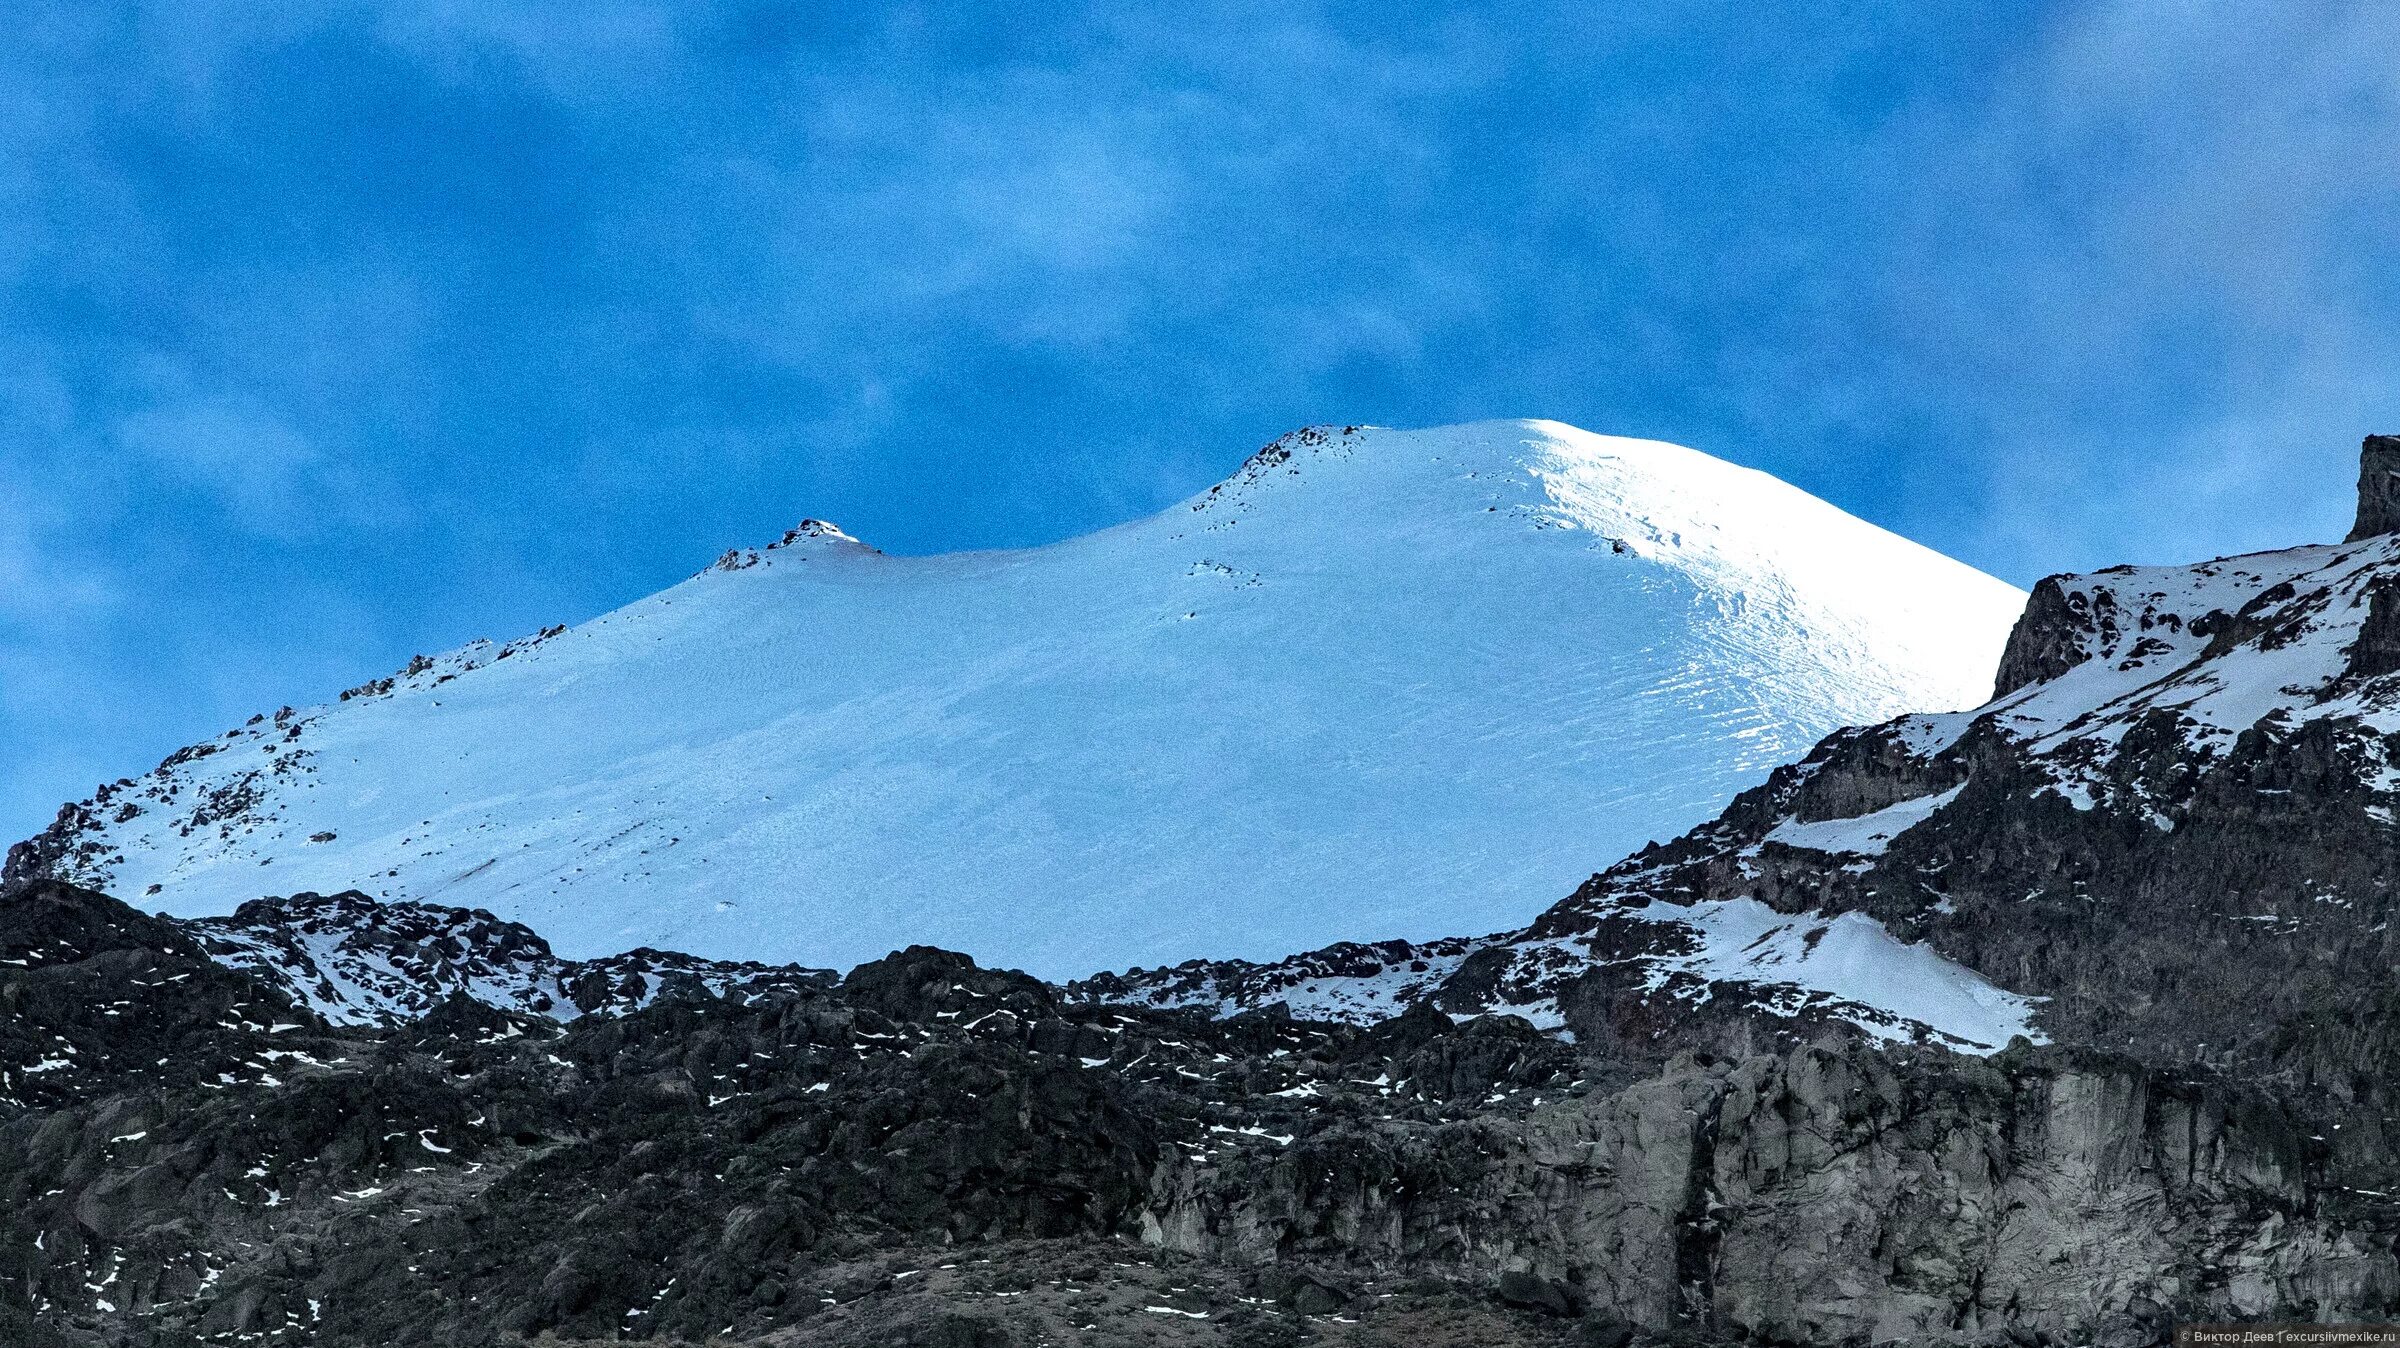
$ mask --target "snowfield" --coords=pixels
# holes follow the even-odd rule
[[[2030,1019],[2040,999],[2013,994],[1947,959],[1927,945],[1897,941],[1879,922],[1859,912],[1795,917],[1782,914],[1751,898],[1698,903],[1660,916],[1687,926],[1698,937],[1689,953],[1656,961],[1651,968],[1651,988],[1666,988],[1675,973],[1691,975],[1692,995],[1705,999],[1719,983],[1766,991],[1758,1007],[1771,1013],[1815,1006],[1882,1039],[1907,1043],[1922,1026],[1934,1041],[1964,1052],[1989,1053],[2004,1048],[2015,1035],[2042,1042]]]
[[[911,943],[934,944],[1050,977],[1202,957],[1270,957],[1343,939],[1417,938],[1514,927],[1644,841],[1676,835],[1837,727],[1980,704],[2024,594],[1768,477],[1671,444],[1596,436],[1552,422],[1495,422],[1428,431],[1313,429],[1276,441],[1218,488],[1152,517],[1036,550],[894,558],[814,521],[768,549],[738,550],[683,584],[576,627],[497,647],[479,642],[317,708],[260,720],[96,797],[49,838],[56,873],[176,915],[217,915],[260,895],[343,890],[485,910],[535,927],[567,958],[655,945],[709,957],[844,967]],[[1799,844],[1868,851],[1882,827]]]

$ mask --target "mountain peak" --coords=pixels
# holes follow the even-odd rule
[[[1158,515],[1039,549],[887,559],[822,520],[718,562],[744,584],[708,574],[547,639],[427,661],[425,671],[186,756],[71,809],[13,863],[201,917],[300,889],[479,909],[544,932],[567,960],[640,945],[828,967],[922,941],[1053,976],[1202,956],[1279,954],[1343,937],[1427,936],[1519,922],[1587,874],[1591,860],[1697,823],[1749,780],[1840,725],[1978,701],[2022,594],[1764,475],[1674,445],[1598,436],[1550,422],[1486,422],[1422,431],[1315,426],[1278,438],[1217,489]]]
[[[881,557],[881,551],[864,543],[831,522],[813,518],[804,518],[800,523],[763,548],[733,548],[722,555],[710,566],[712,571],[725,572],[745,570],[767,560],[767,554],[798,550],[802,556],[812,551]]]
[[[807,540],[824,540],[866,547],[861,541],[831,522],[814,518],[804,518],[799,524],[787,532],[775,543],[767,545],[771,548],[789,547]]]

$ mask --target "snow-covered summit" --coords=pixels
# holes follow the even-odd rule
[[[1152,517],[1042,548],[923,557],[887,556],[816,520],[765,548],[736,550],[685,583],[574,628],[422,660],[322,707],[261,718],[66,808],[54,828],[12,853],[14,874],[51,873],[180,914],[222,914],[264,894],[346,891],[474,908],[536,927],[572,958],[648,944],[713,957],[842,966],[920,941],[1053,975],[1200,956],[1265,956],[1345,938],[1425,937],[1522,923],[1608,857],[1682,830],[1835,727],[1980,702],[2023,594],[1766,476],[1671,444],[1596,436],[1551,422],[1494,422],[1426,431],[1317,427],[1280,438],[1217,487]]]

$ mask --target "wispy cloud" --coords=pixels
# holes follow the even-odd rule
[[[2349,465],[2359,435],[2400,414],[2393,277],[2400,250],[2384,189],[2400,168],[2400,74],[2381,57],[2400,36],[2400,12],[2376,6],[2207,7],[2128,1],[2063,12],[1979,86],[1911,110],[1877,152],[1883,229],[1865,245],[1887,259],[1871,319],[1879,368],[1862,392],[1915,421],[1973,437],[1951,454],[1985,523],[1952,547],[2012,572],[2277,545],[2336,531],[2348,515]]]
[[[244,527],[263,532],[308,532],[312,527],[304,478],[322,460],[315,447],[272,416],[217,400],[203,400],[130,412],[115,423],[116,444],[170,475],[196,483],[223,500],[232,516]]]
[[[61,679],[7,678],[0,732],[35,748],[0,802],[64,796],[234,712],[320,694],[418,650],[598,611],[813,512],[899,550],[1031,543],[1112,522],[1200,488],[1271,434],[1308,420],[1414,423],[1525,413],[1682,440],[1759,465],[2021,582],[2050,569],[2274,544],[2339,528],[2356,436],[2393,425],[2400,249],[2383,195],[2399,154],[2388,7],[2094,4],[1970,12],[1896,2],[1816,16],[1735,3],[1408,12],[1262,4],[1037,9],[427,0],[294,6],[185,1],[41,10],[0,51],[0,492],[1,622]]]

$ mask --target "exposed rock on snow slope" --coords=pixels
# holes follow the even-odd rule
[[[1277,440],[1221,486],[1153,518],[1028,552],[891,558],[813,520],[768,550],[738,550],[684,584],[573,629],[418,661],[327,706],[266,717],[67,808],[54,828],[12,853],[12,875],[64,878],[180,915],[224,914],[264,894],[345,891],[476,908],[531,925],[574,957],[650,944],[715,957],[846,965],[918,941],[1053,975],[1200,956],[1268,956],[1342,937],[1425,937],[1521,922],[1608,857],[1687,827],[1835,726],[1979,701],[2022,593],[1757,473],[1669,444],[1599,437],[1550,422],[1497,422],[1432,431],[1308,430]]]
[[[1273,962],[1188,961],[1174,967],[1084,979],[1069,990],[1084,1000],[1203,1009],[1222,1016],[1282,1004],[1300,1018],[1372,1024],[1424,1000],[1460,1018],[1496,1012],[1521,1016],[1541,1028],[1589,1034],[1583,1016],[1596,996],[1621,997],[1653,1038],[1706,1011],[1711,1020],[1754,1014],[1792,1022],[1802,1039],[1825,1022],[1842,1022],[1875,1038],[1989,1055],[2019,1036],[2045,1042],[2032,1017],[2040,1001],[2010,991],[1925,944],[1898,939],[1881,922],[1859,913],[1782,912],[1748,896],[1656,903],[1619,868],[1594,879],[1626,885],[1598,912],[1586,893],[1572,914],[1555,908],[1532,927],[1487,937],[1339,945]]]
[[[217,962],[255,974],[290,1000],[336,1025],[392,1025],[420,1019],[457,995],[500,1009],[563,1020],[597,1012],[621,1014],[648,1004],[680,983],[706,994],[754,993],[829,982],[832,972],[792,966],[713,961],[648,948],[587,960],[561,960],[533,930],[480,911],[375,899],[354,891],[330,896],[305,893],[286,899],[255,899],[227,917],[186,919],[176,923]]]

